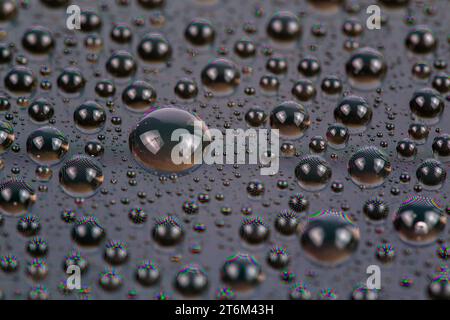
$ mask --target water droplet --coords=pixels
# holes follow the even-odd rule
[[[214,28],[211,23],[211,22],[205,19],[197,18],[189,23],[186,28],[184,33],[187,40],[192,44],[198,46],[202,46],[210,44],[214,41],[215,37],[215,32]]]
[[[301,240],[302,247],[309,258],[322,265],[334,266],[344,262],[356,251],[359,241],[359,228],[353,224],[345,214],[341,212],[329,211],[321,211],[310,216],[308,222],[302,225]]]
[[[424,189],[431,190],[436,190],[441,188],[446,179],[446,168],[438,160],[432,159],[427,159],[421,163],[417,169],[416,174],[418,181],[423,185]]]
[[[267,28],[267,34],[273,39],[277,41],[290,42],[298,40],[301,34],[301,27],[299,18],[291,12],[287,11],[280,11],[273,15],[268,23]]]
[[[364,98],[357,96],[345,96],[338,104],[334,111],[334,116],[337,121],[342,123],[348,127],[352,133],[359,133],[365,131],[368,124],[372,118],[372,108],[368,104]]]
[[[270,118],[270,124],[273,129],[277,129],[280,131],[280,135],[286,138],[297,139],[303,136],[305,132],[309,127],[311,122],[309,115],[305,107],[293,101],[287,101],[282,103],[276,107],[271,111]]]
[[[410,108],[413,113],[417,118],[430,125],[435,124],[440,121],[440,117],[444,109],[444,101],[443,99],[436,90],[429,88],[424,88],[414,92],[413,96],[410,101]]]
[[[122,94],[122,100],[130,110],[134,111],[143,112],[147,110],[156,100],[156,92],[152,86],[148,82],[139,80],[135,81],[125,88]]]
[[[172,48],[170,44],[166,38],[162,35],[157,33],[150,33],[146,34],[140,42],[137,49],[139,55],[143,60],[148,62],[159,63],[166,62],[171,57],[172,53]]]
[[[326,186],[330,179],[332,174],[331,168],[327,162],[321,157],[316,155],[308,155],[301,157],[295,169],[295,175],[300,186],[302,188],[308,191],[317,191],[322,190]]]
[[[230,285],[233,289],[240,290],[247,290],[253,287],[259,283],[261,279],[261,266],[259,262],[252,256],[245,254],[239,254],[229,257],[224,264],[221,270],[221,277],[224,282]]]
[[[45,126],[34,131],[28,136],[26,144],[29,157],[38,164],[50,165],[54,165],[60,162],[69,150],[69,142],[65,135],[59,130],[53,127]]]
[[[34,202],[36,201],[37,197],[34,191],[27,183],[22,180],[10,179],[12,180],[6,180],[0,183],[0,209],[4,214],[9,215],[19,215],[27,212]]]
[[[196,136],[194,129],[194,122],[198,121],[203,122],[196,116],[186,111],[172,107],[157,109],[151,112],[139,122],[130,134],[129,139],[129,143],[130,149],[134,157],[141,165],[155,173],[180,173],[192,169],[196,166],[193,160],[193,155],[203,149],[202,142],[202,136]],[[181,143],[187,148],[191,145],[191,149],[187,149],[193,151],[188,155],[182,155],[190,159],[189,163],[185,163],[177,164],[173,162],[171,154],[175,146]],[[172,133],[178,129],[185,129],[190,134],[182,139],[182,142],[176,141],[172,141]],[[207,126],[203,124],[201,133],[207,134]]]
[[[209,89],[213,91],[216,95],[221,96],[230,95],[239,84],[240,82],[240,72],[237,66],[232,62],[226,59],[220,58],[212,61],[207,64],[202,71],[201,74],[202,83]]]
[[[400,238],[407,243],[416,244],[428,244],[435,241],[446,225],[447,218],[443,214],[443,210],[432,198],[416,196],[412,196],[402,203],[396,213],[394,220],[394,227],[399,233]]]
[[[59,181],[64,192],[73,197],[88,197],[94,195],[97,190],[103,182],[104,178],[101,166],[98,162],[90,157],[82,155],[75,155],[64,163],[59,172]]]
[[[388,157],[384,152],[373,146],[368,146],[360,149],[352,155],[348,163],[348,170],[350,177],[355,184],[371,188],[376,187],[384,183],[385,179],[392,171],[391,165]]]
[[[387,70],[387,66],[383,56],[378,50],[366,47],[357,50],[346,63],[346,71],[349,76],[350,84],[356,88],[369,90],[379,86],[383,77],[385,76]]]

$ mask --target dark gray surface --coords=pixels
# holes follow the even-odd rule
[[[87,296],[94,299],[125,299],[129,289],[135,289],[142,300],[152,298],[161,290],[175,298],[181,297],[173,288],[174,275],[187,263],[198,263],[208,271],[209,288],[200,298],[215,298],[215,290],[222,287],[219,270],[227,257],[238,252],[251,253],[262,263],[265,280],[252,291],[236,292],[238,298],[261,299],[287,299],[290,285],[281,282],[279,273],[266,264],[265,257],[272,244],[286,246],[292,259],[289,269],[297,275],[296,280],[307,282],[314,296],[323,288],[334,288],[340,298],[347,299],[356,283],[366,280],[365,270],[368,265],[377,264],[382,266],[382,289],[380,297],[388,299],[422,299],[427,297],[426,290],[431,275],[441,262],[435,253],[437,244],[416,248],[401,242],[391,222],[394,211],[405,198],[414,193],[415,170],[422,160],[432,157],[431,142],[436,135],[435,128],[448,133],[449,110],[445,110],[441,121],[431,129],[427,144],[419,146],[418,158],[411,163],[396,160],[395,148],[397,140],[407,137],[407,128],[410,122],[409,100],[414,90],[429,85],[431,80],[420,82],[413,79],[410,71],[414,61],[425,60],[432,65],[436,56],[448,61],[449,1],[433,1],[437,10],[434,16],[426,16],[415,0],[408,11],[393,12],[382,9],[389,22],[380,30],[365,30],[358,39],[361,45],[382,49],[388,65],[387,77],[382,83],[383,93],[368,130],[362,135],[352,135],[347,149],[335,152],[339,159],[330,160],[331,148],[326,152],[326,159],[332,164],[333,180],[343,181],[345,189],[342,194],[334,194],[329,187],[319,193],[309,193],[300,189],[293,174],[297,161],[295,157],[282,159],[279,174],[273,177],[259,176],[259,167],[242,165],[237,170],[230,166],[203,166],[191,174],[163,183],[137,166],[128,149],[128,134],[141,115],[129,112],[123,105],[120,96],[128,81],[115,80],[117,88],[114,111],[110,113],[104,130],[106,151],[102,159],[105,181],[102,187],[108,190],[108,195],[98,193],[79,206],[59,188],[58,177],[60,164],[53,167],[53,179],[47,183],[36,182],[34,173],[36,165],[26,155],[25,141],[29,133],[38,127],[29,119],[26,108],[22,108],[11,98],[14,127],[21,153],[8,152],[2,155],[6,165],[0,174],[4,178],[12,176],[11,168],[20,167],[20,174],[37,189],[39,185],[46,185],[49,192],[38,192],[38,200],[31,212],[41,218],[42,228],[39,235],[49,242],[49,253],[46,258],[50,273],[44,281],[34,282],[26,274],[26,265],[32,258],[24,251],[27,240],[16,231],[17,217],[5,217],[5,223],[0,228],[0,255],[15,254],[21,263],[18,272],[9,275],[0,271],[0,288],[9,299],[26,298],[29,289],[37,284],[46,285],[53,299],[80,298],[79,294],[63,295],[57,285],[66,278],[61,266],[65,255],[77,246],[70,238],[71,226],[60,219],[62,209],[76,209],[77,216],[94,215],[106,229],[108,239],[123,240],[128,244],[130,260],[116,269],[124,276],[124,284],[119,291],[108,293],[98,286],[98,274],[108,265],[103,259],[103,245],[91,250],[80,248],[90,263],[89,271],[82,279],[83,286],[92,289]],[[269,111],[280,102],[294,99],[290,92],[293,81],[300,78],[296,68],[301,56],[314,55],[322,62],[322,72],[315,83],[319,95],[313,102],[304,103],[312,117],[312,125],[303,138],[293,142],[301,154],[308,153],[309,138],[316,135],[324,135],[328,124],[334,122],[332,112],[338,99],[326,97],[320,89],[320,82],[324,75],[338,74],[344,82],[344,90],[363,96],[372,106],[377,93],[352,89],[346,79],[344,64],[350,54],[342,48],[345,37],[341,30],[342,22],[351,15],[342,11],[334,15],[323,15],[311,8],[303,1],[218,1],[211,5],[202,5],[193,0],[171,1],[160,11],[165,18],[165,25],[160,28],[150,25],[149,18],[158,12],[142,10],[131,0],[129,6],[119,6],[113,1],[73,1],[85,8],[96,8],[103,19],[102,36],[105,45],[98,53],[98,63],[89,63],[83,43],[86,33],[65,30],[65,9],[50,10],[34,0],[27,9],[20,9],[17,20],[1,25],[8,33],[5,43],[16,42],[18,52],[13,55],[25,54],[29,59],[29,66],[37,75],[41,65],[49,65],[53,71],[50,77],[54,87],[47,93],[38,88],[35,97],[47,97],[55,103],[55,125],[70,137],[70,155],[83,152],[85,142],[97,136],[81,134],[74,126],[72,119],[73,109],[85,100],[96,99],[104,106],[106,102],[96,96],[94,90],[96,78],[111,78],[103,67],[111,51],[119,48],[127,50],[136,56],[137,41],[148,31],[159,31],[166,35],[175,50],[171,64],[158,72],[151,72],[150,67],[140,62],[135,78],[148,80],[158,92],[157,105],[175,104],[184,109],[196,112],[210,127],[223,128],[226,122],[233,128],[245,128],[244,113],[252,106],[259,105]],[[297,192],[303,192],[310,201],[310,212],[348,206],[348,212],[354,216],[361,231],[360,245],[357,252],[345,263],[335,268],[322,268],[311,263],[302,251],[297,237],[282,237],[273,229],[273,221],[279,211],[288,208],[288,197]],[[261,54],[262,45],[270,45],[265,32],[267,20],[279,9],[305,13],[301,20],[303,31],[301,39],[293,50],[273,50],[288,56],[289,72],[281,80],[279,95],[267,97],[260,92],[259,79],[265,73],[266,57]],[[393,172],[384,185],[376,189],[362,191],[348,179],[346,164],[351,154],[358,146],[369,145],[379,146],[381,141],[388,141],[387,151],[393,164]],[[216,53],[218,46],[225,46],[229,52],[227,56],[241,66],[252,66],[252,76],[243,75],[241,84],[232,97],[205,99],[200,79],[201,69]],[[170,249],[158,248],[150,236],[153,219],[171,212],[183,217],[182,204],[187,199],[195,199],[200,192],[209,192],[211,203],[201,205],[199,214],[185,224],[186,237],[180,245]],[[426,24],[435,31],[440,44],[434,55],[419,58],[411,55],[404,46],[404,40],[410,27],[405,24],[405,17],[412,14],[418,24]],[[193,57],[188,54],[183,32],[188,22],[195,17],[204,17],[213,21],[217,34],[215,46]],[[56,39],[56,48],[49,57],[33,57],[23,50],[19,41],[25,29],[34,24],[45,25],[53,31]],[[248,246],[237,233],[243,217],[240,211],[243,206],[251,206],[254,213],[263,217],[271,229],[270,241],[260,246]],[[72,60],[79,66],[88,82],[82,94],[65,102],[56,84],[56,78],[63,67],[68,66]],[[146,290],[134,281],[133,274],[136,264],[143,259],[153,259],[162,270],[162,283]],[[378,227],[366,221],[361,211],[364,200],[380,195],[391,207],[390,217]],[[258,57],[243,61],[233,53],[234,42],[244,36],[243,25],[252,21],[258,31],[250,36],[258,45]],[[176,81],[185,76],[194,78],[200,86],[199,97],[192,103],[179,102],[172,91]],[[133,42],[129,45],[119,45],[110,41],[109,34],[112,22],[127,22],[133,29]],[[384,266],[375,259],[375,247],[385,239],[397,248],[396,261]],[[262,200],[250,200],[246,193],[246,183],[255,178],[263,182],[266,190]],[[140,205],[150,216],[143,226],[134,226],[127,217],[128,209]],[[317,38],[310,34],[311,25],[321,21],[328,29],[327,37]],[[78,46],[63,55],[65,35],[78,38]],[[422,191],[422,195],[440,196],[446,203],[449,192],[448,183],[438,192]],[[137,186],[130,186],[126,173],[130,168],[137,171]],[[365,8],[374,1],[359,1],[362,9],[356,16],[365,24]],[[409,184],[399,184],[398,177],[405,170],[413,177]],[[109,122],[113,115],[122,117],[121,133]],[[282,191],[276,187],[277,180],[282,178],[289,182],[289,189]],[[191,229],[196,222],[207,225],[207,232],[197,233]],[[410,277],[414,282],[410,288],[400,287],[401,277]],[[233,214],[224,217],[219,210],[224,206],[232,207]],[[145,18],[145,26],[137,27],[132,23],[135,17]],[[393,136],[388,135],[385,123],[396,123]],[[189,250],[193,244],[201,244],[202,253],[194,254]],[[256,17],[254,13],[257,3],[264,9],[263,17]],[[244,95],[244,88],[256,87],[256,96]],[[389,192],[394,185],[402,191],[396,197]],[[0,74],[2,79],[10,66],[1,65]],[[449,241],[448,226],[441,235],[442,240]],[[147,193],[147,199],[139,199],[137,194],[142,191]],[[230,108],[227,103],[231,101],[244,104]],[[224,201],[215,200],[216,194],[224,194]],[[221,229],[215,225],[221,219],[226,224]],[[109,5],[107,10],[100,10],[101,3]],[[388,114],[395,114],[395,120],[388,120]],[[120,202],[125,198],[130,200],[127,205]]]

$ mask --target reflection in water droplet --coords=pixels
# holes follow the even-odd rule
[[[301,241],[302,247],[308,257],[322,265],[333,266],[337,265],[347,260],[356,250],[358,246],[360,236],[358,227],[354,225],[344,213],[332,211],[321,211],[310,216],[309,221],[301,226]]]
[[[202,292],[207,288],[208,284],[208,278],[205,271],[198,265],[192,264],[193,265],[188,265],[179,271],[175,278],[175,288],[183,294],[188,296],[200,294]]]
[[[385,179],[392,171],[391,165],[388,157],[384,152],[373,146],[368,146],[360,149],[353,154],[349,160],[348,165],[348,170],[350,177],[355,184],[371,188],[376,187],[384,183]]]
[[[146,286],[150,286],[155,284],[159,281],[160,277],[160,269],[151,261],[146,260],[141,263],[137,267],[135,275],[136,279],[141,285]]]
[[[304,189],[308,191],[317,191],[322,190],[326,186],[330,179],[332,174],[331,168],[327,162],[321,157],[316,155],[308,155],[301,157],[295,169],[295,175],[300,186]]]
[[[73,225],[72,230],[72,237],[79,245],[88,246],[98,246],[105,237],[105,229],[101,226],[96,218],[91,216],[87,216],[77,220],[77,222]]]
[[[346,64],[346,69],[351,85],[357,88],[369,90],[378,87],[381,83],[382,78],[385,76],[387,70],[387,66],[383,56],[380,52],[374,49],[365,47],[357,50],[351,57]]]
[[[258,244],[263,242],[267,240],[270,234],[270,230],[261,217],[256,217],[252,218],[244,218],[240,228],[240,235],[244,240],[250,244]]]
[[[300,220],[296,213],[292,211],[284,210],[278,214],[275,220],[275,227],[278,232],[284,235],[291,235],[295,233]]]
[[[213,43],[215,36],[215,31],[210,21],[203,19],[198,18],[190,22],[187,26],[184,33],[187,40],[192,44],[198,46],[202,46]]]
[[[410,50],[415,53],[422,54],[426,54],[431,52],[435,50],[438,41],[431,29],[426,26],[418,26],[411,30],[408,34],[405,41],[406,47]]]
[[[0,154],[4,153],[11,146],[15,139],[14,130],[11,124],[7,123],[9,122],[0,121]]]
[[[161,218],[157,219],[153,228],[152,232],[153,238],[159,245],[164,246],[172,246],[177,244],[183,240],[184,236],[184,231],[182,226],[178,220],[176,216],[168,216]]]
[[[305,132],[309,127],[311,123],[309,114],[305,108],[301,105],[293,101],[287,101],[282,103],[276,107],[271,111],[270,120],[270,124],[273,129],[277,129],[280,131],[280,135],[286,138],[297,139],[303,136]]]
[[[233,289],[238,290],[247,290],[253,287],[259,283],[261,279],[261,272],[262,272],[260,263],[252,256],[245,254],[238,253],[240,254],[228,257],[221,270],[221,275],[222,281],[230,285]]]
[[[272,39],[276,41],[287,42],[291,42],[299,39],[301,32],[301,27],[299,18],[291,12],[287,11],[280,11],[273,15],[268,23],[267,28],[267,33]]]
[[[331,124],[327,129],[326,136],[328,144],[331,148],[336,149],[342,149],[346,147],[349,139],[350,135],[348,128],[346,126],[339,124]]]
[[[125,78],[129,77],[135,73],[137,68],[136,62],[133,56],[129,52],[121,50],[112,54],[106,63],[106,70],[112,75],[119,78]]]
[[[417,169],[416,174],[418,181],[423,185],[424,189],[431,190],[436,190],[441,188],[445,181],[447,176],[446,169],[442,164],[442,163],[437,160],[433,159],[427,159],[421,163]]]
[[[53,105],[49,103],[46,99],[41,98],[33,101],[28,108],[28,113],[31,119],[35,121],[36,122],[40,123],[49,121],[53,116],[54,114],[54,109]]]
[[[443,98],[436,90],[429,88],[425,88],[415,91],[410,101],[410,108],[413,114],[420,120],[427,124],[432,125],[438,123],[443,112],[445,103]]]
[[[64,192],[73,197],[88,197],[94,195],[98,188],[103,182],[104,178],[101,166],[97,161],[90,157],[83,155],[75,155],[64,163],[59,172],[59,181]]]
[[[39,54],[44,54],[49,52],[53,48],[54,44],[52,33],[47,28],[40,26],[34,26],[28,30],[27,29],[22,38],[22,43],[23,47],[32,53]]]
[[[378,221],[386,219],[389,213],[389,208],[387,204],[382,200],[378,199],[370,199],[365,202],[363,207],[363,211],[368,218],[373,221]]]
[[[194,122],[202,123],[200,134],[208,134],[208,130],[205,124],[196,116],[186,111],[172,107],[153,110],[138,123],[129,136],[129,147],[135,159],[145,168],[156,174],[169,173],[178,173],[185,172],[197,166],[194,162],[193,155],[203,149],[202,136],[198,136],[194,126]],[[181,143],[184,149],[191,150],[189,155],[183,154],[183,158],[186,157],[186,163],[176,164],[172,158],[172,150]],[[183,129],[188,130],[186,134],[182,136],[181,141],[172,141],[172,133],[178,129]]]
[[[0,210],[7,215],[17,215],[21,214],[26,213],[31,206],[36,201],[37,197],[34,191],[27,183],[22,180],[10,179],[12,180],[7,180],[0,183]]]
[[[162,35],[157,33],[150,33],[146,35],[140,42],[137,49],[139,56],[145,61],[155,63],[159,63],[166,62],[171,57],[172,53],[172,49],[170,44],[166,38]]]
[[[75,124],[80,131],[91,134],[100,131],[104,125],[106,121],[106,113],[104,109],[100,105],[94,101],[86,101],[75,109],[73,117]]]
[[[29,157],[38,164],[49,165],[54,165],[60,162],[69,150],[69,144],[68,140],[63,133],[54,127],[46,126],[47,127],[42,127],[34,131],[28,136],[26,144]]]
[[[399,233],[400,238],[407,243],[416,244],[428,244],[435,241],[446,225],[447,219],[443,212],[442,208],[430,197],[412,196],[401,204],[395,215],[394,222],[394,227]]]
[[[337,121],[342,123],[348,127],[352,133],[359,133],[365,131],[366,128],[372,117],[372,108],[368,104],[364,98],[357,96],[347,96],[341,100],[337,106],[334,111],[334,116]]]
[[[434,156],[439,160],[443,162],[447,162],[450,161],[450,135],[448,134],[444,134],[442,135],[434,138],[432,146]]]
[[[80,91],[84,88],[86,81],[79,69],[72,67],[68,67],[63,69],[57,80],[58,87],[63,91],[70,94],[76,93]]]
[[[4,81],[5,87],[12,92],[16,94],[30,94],[34,89],[36,85],[36,79],[33,73],[29,68],[21,66],[17,66],[12,68],[6,75]]]
[[[240,83],[240,72],[237,66],[232,62],[226,59],[219,58],[221,59],[216,59],[208,63],[204,68],[201,73],[202,82],[209,90],[213,91],[215,95],[220,96],[224,96],[232,94],[235,89]]]
[[[122,100],[130,110],[134,111],[143,112],[147,110],[156,99],[156,92],[152,86],[148,83],[144,81],[135,81],[123,90],[122,96]]]

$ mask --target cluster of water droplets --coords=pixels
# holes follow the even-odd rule
[[[444,28],[438,21],[448,4],[424,6],[405,0],[378,0],[383,9],[381,31],[366,30],[364,8],[357,1],[307,0],[304,6],[253,1],[242,3],[242,10],[230,1],[125,0],[96,3],[81,11],[81,30],[70,31],[65,28],[67,0],[0,1],[0,67],[3,85],[0,91],[0,296],[39,299],[66,297],[171,298],[202,297],[207,298],[374,299],[393,296],[395,283],[408,288],[415,278],[429,298],[449,298],[448,271],[430,268],[447,260],[448,170],[450,157],[449,114],[448,39],[437,32]],[[205,150],[209,129],[278,129],[280,136],[280,169],[269,176],[259,175],[261,164],[207,165],[192,160]],[[359,284],[366,278],[365,268],[376,261],[382,266],[396,264],[403,274],[389,274],[392,280],[381,293]],[[171,137],[178,128],[188,132],[191,139],[182,139],[182,147],[191,151],[184,163],[175,162],[172,151],[181,142]],[[65,273],[72,265],[81,268],[83,287],[74,294],[64,282]],[[421,258],[432,252],[434,259],[422,273]],[[267,151],[261,157],[270,160],[275,153]],[[409,254],[418,254],[411,264]],[[385,40],[390,29],[395,35]],[[245,149],[247,155],[258,151]]]

